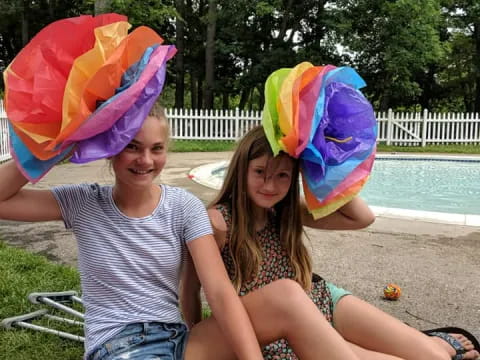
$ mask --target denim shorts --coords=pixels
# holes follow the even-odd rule
[[[138,360],[142,359],[157,360],[183,360],[185,347],[188,336],[188,330],[184,324],[177,324],[154,322],[148,322],[144,323],[133,323],[128,325],[118,334],[108,340],[91,354],[87,360],[114,360],[125,359]]]

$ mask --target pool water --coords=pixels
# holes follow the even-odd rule
[[[385,158],[377,157],[370,178],[360,194],[370,205],[393,208],[461,214],[467,214],[480,215],[480,160],[468,161],[439,159]],[[227,164],[220,164],[212,173],[212,187],[219,189],[223,180]]]
[[[480,214],[480,161],[411,160],[388,160],[377,158],[369,180],[359,195],[366,199],[369,204],[383,207],[464,214]]]

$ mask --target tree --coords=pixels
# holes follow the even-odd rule
[[[44,27],[55,20],[91,13],[92,7],[88,1],[80,0],[40,0],[36,1],[30,0],[2,0],[0,3],[0,14],[2,14],[2,20],[0,23],[0,71],[3,72],[6,67],[29,40]],[[3,79],[2,75],[0,82],[0,88],[4,89]]]
[[[185,5],[184,0],[175,0],[175,5],[177,13],[175,26],[176,34],[175,33],[177,52],[175,60],[175,76],[176,80],[175,95],[175,108],[184,108],[185,76],[184,62],[185,44],[185,26],[184,22],[185,10]]]
[[[464,47],[471,51],[463,51],[464,58],[470,65],[469,76],[471,80],[469,88],[473,90],[473,101],[468,110],[472,110],[476,112],[480,112],[480,4],[478,1],[462,0],[451,0],[446,3],[451,19],[451,24],[452,30],[455,34],[453,40],[464,44]],[[459,54],[451,54],[456,56]]]
[[[205,84],[205,94],[204,106],[208,109],[212,109],[214,105],[215,74],[215,35],[216,29],[217,5],[216,0],[208,0],[207,26],[206,35],[205,62],[205,75],[206,79]]]
[[[142,25],[150,27],[163,37],[168,43],[172,43],[175,33],[174,22],[172,21],[176,16],[175,3],[171,0],[108,0],[110,3],[109,11],[119,13],[127,16],[129,23],[131,23],[134,28]]]
[[[345,1],[338,1],[338,12],[342,20],[342,41],[349,58],[348,62],[359,71],[366,80],[368,85],[367,92],[370,96],[379,110],[385,110],[391,107],[402,106],[416,106],[423,91],[416,80],[418,74],[427,72],[430,64],[437,62],[443,55],[438,32],[438,24],[441,18],[440,5],[438,0],[425,0],[421,2],[414,0],[383,1],[369,0]]]
[[[232,92],[240,94],[240,109],[246,106],[258,108],[263,107],[264,97],[264,83],[271,72],[283,67],[292,67],[302,61],[311,61],[317,65],[337,59],[334,54],[336,50],[329,45],[328,37],[335,27],[335,23],[329,23],[329,9],[326,1],[311,0],[266,0],[253,2],[248,0],[239,0],[235,1],[222,1],[218,13],[216,60],[222,60],[221,66],[230,70],[230,74],[237,74]],[[219,80],[216,87],[227,89],[233,84]]]
[[[94,13],[95,15],[107,13],[109,12],[111,5],[111,1],[109,0],[95,0],[94,7]]]

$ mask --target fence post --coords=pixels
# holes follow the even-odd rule
[[[423,111],[422,126],[422,139],[421,146],[424,147],[426,146],[427,129],[428,117],[428,109],[424,109]]]
[[[240,122],[239,109],[237,106],[235,109],[235,140],[238,140],[240,137]]]
[[[392,138],[393,124],[393,112],[391,108],[389,110],[388,108],[387,119],[387,140],[386,144],[389,145],[391,145]]]

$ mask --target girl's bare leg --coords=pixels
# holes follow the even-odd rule
[[[364,360],[405,360],[395,356],[365,349],[355,344],[351,343],[349,343],[350,346],[359,359]]]
[[[243,297],[242,300],[249,315],[260,343],[266,345],[280,338],[287,339],[297,355],[301,360],[318,359],[340,360],[349,359],[355,360],[359,359],[347,343],[333,328],[326,320],[322,314],[297,283],[291,280],[278,280],[266,286]],[[216,359],[220,360],[235,359],[235,355],[225,341],[214,317],[212,317],[194,326],[191,331],[187,345],[185,359],[189,360]]]
[[[451,357],[446,350],[434,342],[431,338],[371,305],[353,296],[349,295],[342,298],[336,306],[333,316],[335,327],[344,339],[365,349],[380,353],[393,355],[406,360],[451,360]],[[363,359],[370,359],[369,357],[359,356]]]

